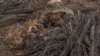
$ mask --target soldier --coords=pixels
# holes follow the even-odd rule
[[[64,36],[70,33],[68,32],[67,34],[66,29],[68,28],[63,27],[66,25],[65,22],[66,24],[65,19],[67,19],[66,16],[74,16],[74,12],[70,9],[66,7],[65,8],[61,0],[52,0],[47,3],[47,7],[45,8],[44,9],[41,13],[41,15],[39,19],[39,22],[42,27],[43,31],[47,33],[48,34],[44,34],[42,35],[41,33],[42,37],[44,35],[44,39],[46,40],[51,39],[53,34],[57,35],[56,36],[55,38],[59,39],[60,38],[67,38]],[[51,32],[48,33],[49,30]],[[55,30],[56,33],[54,33]],[[49,37],[48,35],[49,34]]]
[[[48,7],[46,7],[44,11],[43,11],[41,16],[40,17],[39,22],[45,26],[43,27],[47,27],[49,24],[49,22],[51,26],[59,26],[63,25],[66,18],[63,18],[67,16],[65,15],[69,16],[67,15],[73,16],[74,14],[74,12],[70,9],[66,7],[65,8],[61,0],[58,0],[54,1],[56,0],[52,0],[48,2]]]

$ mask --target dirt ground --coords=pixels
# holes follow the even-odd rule
[[[100,21],[100,0],[62,0],[64,4],[64,6],[71,9],[75,13],[75,17],[74,15],[73,19],[69,19],[66,24],[68,24],[67,29],[68,34],[64,33],[67,38],[63,37],[59,37],[59,35],[56,39],[57,34],[54,35],[53,32],[48,33],[48,36],[39,37],[35,38],[35,36],[31,36],[27,35],[27,31],[30,26],[35,26],[36,23],[37,25],[37,21],[35,19],[39,18],[41,16],[40,13],[47,5],[47,3],[49,0],[14,0],[8,0],[10,1],[5,0],[1,0],[0,3],[0,56],[100,56]],[[59,29],[61,30],[57,30],[56,32],[58,32],[64,29]],[[45,30],[44,32],[41,32],[41,30],[38,31],[42,33],[49,30]],[[49,36],[51,37],[55,37],[54,39],[48,37]],[[70,21],[71,21],[71,28],[70,25]],[[59,32],[58,34],[60,35]],[[47,37],[49,38],[45,38]],[[60,39],[57,39],[58,38]]]

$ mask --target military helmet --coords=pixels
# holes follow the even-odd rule
[[[66,7],[64,7],[63,2],[60,0],[58,0],[54,1],[56,0],[52,0],[48,2],[48,6],[46,10],[48,10],[45,12],[49,13],[53,13],[64,12],[64,13],[74,15],[74,12],[70,9]],[[55,2],[52,2],[53,1]]]

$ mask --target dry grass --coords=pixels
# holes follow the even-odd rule
[[[69,8],[71,8],[72,10],[74,10],[75,13],[75,17],[73,17],[74,19],[69,19],[69,20],[67,20],[67,28],[66,29],[67,29],[67,33],[70,32],[69,34],[67,34],[67,36],[65,38],[68,37],[69,39],[66,40],[66,39],[62,40],[61,39],[56,39],[57,37],[56,37],[56,33],[57,33],[57,35],[61,35],[58,33],[58,31],[53,31],[52,33],[51,32],[47,34],[50,37],[50,40],[46,41],[43,40],[44,37],[47,37],[47,36],[43,36],[43,38],[40,37],[40,38],[33,38],[33,36],[28,36],[24,38],[24,37],[21,37],[27,35],[28,33],[31,33],[31,30],[33,30],[31,29],[33,27],[35,30],[38,30],[38,27],[37,26],[39,26],[39,24],[37,23],[38,21],[37,19],[32,19],[19,23],[19,22],[15,24],[9,25],[3,28],[0,28],[0,34],[1,36],[4,36],[4,39],[3,40],[2,39],[0,39],[0,56],[15,56],[16,54],[18,56],[22,55],[22,56],[60,56],[60,54],[66,54],[67,52],[68,56],[100,56],[100,48],[99,47],[100,47],[100,41],[99,40],[100,40],[99,36],[100,37],[100,34],[99,33],[100,33],[100,29],[99,28],[100,28],[99,22],[100,22],[99,18],[100,18],[100,16],[99,15],[100,13],[97,14],[95,14],[95,12],[97,10],[97,8],[99,8],[99,4],[96,3],[97,2],[97,0],[94,1],[91,1],[91,0],[69,0],[70,2],[68,4],[65,5],[70,7]],[[28,1],[28,0],[24,0],[23,4],[18,6],[19,6],[25,7],[25,8],[34,8],[32,6],[36,7],[36,8],[38,8],[42,6],[41,4],[44,3],[44,1],[38,0],[36,1],[36,0],[33,1],[34,3],[33,4],[31,3],[32,0]],[[86,24],[89,18],[93,19],[91,25],[87,31],[86,30],[84,31],[84,28],[87,27],[85,25]],[[76,29],[78,27],[78,24],[80,24],[81,22],[85,22],[81,25],[81,27],[79,28],[77,30]],[[80,10],[80,9],[85,10],[85,12]],[[97,15],[94,18],[93,15]],[[80,41],[79,37],[82,37]],[[10,13],[11,11],[8,10],[8,12]],[[60,29],[66,31],[65,29]],[[34,6],[34,3],[37,4]],[[93,13],[90,13],[91,10]],[[14,11],[11,12],[16,13]],[[94,19],[96,19],[96,23]],[[55,37],[55,38],[51,38],[51,37]],[[24,6],[24,4],[27,4]],[[17,10],[17,12],[20,10]],[[85,13],[88,13],[88,14],[85,14]],[[69,37],[72,37],[72,38],[69,38]],[[39,1],[38,3],[37,1]],[[24,3],[25,1],[26,3]],[[40,4],[39,2],[41,2]],[[28,5],[27,3],[29,3]],[[10,4],[9,6],[11,6]],[[76,30],[76,32],[74,32]],[[77,39],[79,40],[77,41]],[[67,46],[66,44],[68,44]],[[64,53],[62,53],[63,51]],[[41,5],[41,6],[38,5]],[[98,1],[100,1],[98,0]],[[81,20],[79,21],[79,20]],[[40,30],[40,31],[42,31]],[[84,33],[84,32],[86,32]],[[87,33],[85,34],[85,33]],[[68,42],[68,41],[70,41]],[[73,44],[75,44],[73,45]],[[64,47],[66,47],[64,48]],[[68,48],[66,49],[66,48]],[[64,51],[64,50],[66,50]],[[66,0],[67,1],[67,0]],[[9,1],[8,1],[9,2]],[[21,1],[22,2],[22,1]],[[34,1],[35,1],[35,2]],[[91,2],[90,1],[91,1]],[[99,2],[98,2],[99,3]],[[75,5],[75,6],[74,5]],[[26,7],[25,6],[26,6]],[[29,6],[29,7],[28,7]],[[22,13],[22,12],[21,12]],[[84,13],[83,13],[84,12]],[[32,16],[33,16],[33,15]],[[58,36],[59,37],[59,36]],[[72,37],[73,36],[73,37]],[[63,38],[63,37],[62,37]],[[1,40],[2,40],[2,41]],[[66,55],[65,56],[66,56]]]

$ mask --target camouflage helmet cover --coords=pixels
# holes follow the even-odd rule
[[[62,2],[49,3],[48,1],[48,6],[46,10],[48,10],[45,12],[49,13],[53,13],[64,12],[64,13],[74,15],[74,12],[70,9],[66,7],[64,7]],[[50,2],[51,2],[51,1],[50,0]]]
[[[64,8],[58,8],[46,11],[48,12],[46,13],[54,13],[63,12],[67,14],[74,15],[74,12],[70,9],[66,7],[62,7]]]

